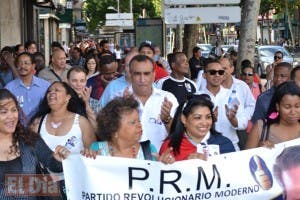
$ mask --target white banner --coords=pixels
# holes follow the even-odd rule
[[[207,161],[196,160],[189,160],[177,162],[171,165],[166,165],[160,162],[110,157],[98,156],[95,160],[82,157],[81,155],[72,155],[63,161],[63,165],[68,198],[71,200],[169,200],[224,199],[241,199],[246,200],[259,199],[261,200],[274,198],[281,194],[281,189],[272,174],[273,166],[276,158],[286,146],[300,145],[300,138],[299,139],[279,144],[273,149],[261,148],[216,156]],[[264,184],[261,177],[264,173]]]

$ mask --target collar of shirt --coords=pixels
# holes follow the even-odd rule
[[[201,144],[202,143],[209,144],[207,142],[210,137],[211,134],[209,130],[208,132],[204,137],[199,144]],[[197,143],[194,141],[192,139],[185,131],[185,135],[186,137],[190,142],[192,144],[196,147],[197,147],[197,144],[199,143]]]
[[[15,80],[19,80],[18,81],[19,86],[26,87],[24,88],[30,89],[33,85],[38,86],[39,86],[39,80],[33,75],[31,84],[29,85],[31,86],[26,86],[20,78],[19,78]]]

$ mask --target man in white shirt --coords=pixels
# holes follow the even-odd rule
[[[121,94],[126,95],[132,94],[138,101],[140,105],[139,108],[140,119],[142,124],[143,134],[141,140],[143,141],[149,139],[154,146],[159,150],[161,145],[163,141],[166,137],[172,121],[172,119],[178,106],[178,103],[175,96],[169,92],[154,88],[153,83],[155,78],[155,74],[154,65],[152,59],[147,56],[143,55],[138,55],[133,57],[129,65],[129,69],[132,85],[121,91]]]
[[[249,87],[246,83],[240,80],[235,78],[232,74],[234,71],[234,66],[232,61],[228,58],[222,57],[219,61],[222,67],[225,72],[224,77],[222,84],[223,87],[228,89],[231,91],[235,90],[238,99],[240,104],[239,107],[243,107],[244,113],[243,117],[245,118],[246,117],[248,121],[250,120],[253,114],[255,107],[255,100]],[[238,133],[240,141],[239,144],[240,148],[243,149],[247,139],[248,133],[247,135],[246,130],[239,130]]]
[[[216,124],[216,130],[223,134],[223,135],[231,140],[236,150],[240,150],[238,144],[239,140],[236,131],[238,129],[245,129],[247,125],[248,119],[243,116],[244,110],[242,106],[235,106],[233,110],[229,110],[227,104],[231,91],[225,88],[221,85],[224,79],[225,72],[219,62],[215,61],[211,61],[207,63],[204,69],[203,77],[206,79],[206,87],[201,90],[200,93],[208,94],[211,98],[215,106],[216,112],[215,110],[217,120],[215,126]]]

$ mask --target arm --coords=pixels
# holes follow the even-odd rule
[[[85,117],[81,116],[79,118],[79,122],[80,128],[82,132],[82,138],[84,146],[84,148],[90,148],[90,145],[94,142],[96,141],[96,137],[93,129],[90,123]]]
[[[51,171],[56,172],[61,172],[63,171],[61,162],[54,158],[54,154],[47,145],[44,141],[43,139],[39,138],[34,146],[34,152],[39,162],[40,162],[47,168]]]
[[[251,130],[249,134],[249,136],[245,146],[245,149],[249,149],[258,147],[259,145],[260,137],[262,130],[263,121],[262,120],[258,120],[254,125]]]
[[[96,129],[97,126],[96,121],[96,116],[89,103],[91,91],[92,89],[91,85],[90,87],[85,87],[80,95],[80,96],[83,100],[85,104],[86,114],[87,112],[87,117],[93,128]]]

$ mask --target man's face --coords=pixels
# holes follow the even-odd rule
[[[132,84],[133,89],[134,93],[140,96],[148,95],[152,90],[152,85],[154,81],[155,76],[154,67],[153,65],[149,60],[141,62],[135,61],[133,62],[131,67],[130,72]]]
[[[184,76],[188,74],[189,72],[189,65],[187,57],[183,54],[179,54],[181,55],[178,55],[175,61],[175,65],[174,70],[178,73]]]
[[[151,58],[152,60],[154,56],[154,53],[151,48],[144,46],[146,47],[142,47],[140,53],[140,54],[145,55]]]
[[[248,67],[249,68],[245,68],[242,72],[242,77],[241,75],[242,80],[246,82],[248,85],[252,85],[254,80],[254,74],[253,69]]]
[[[21,77],[33,76],[33,73],[35,65],[34,62],[33,64],[29,56],[25,55],[23,55],[19,57],[17,64],[18,73],[20,76]]]
[[[117,72],[117,66],[116,62],[113,62],[109,64],[106,64],[101,67],[100,74],[102,74],[104,79],[109,82],[116,78]]]
[[[80,52],[78,50],[74,50],[72,53],[74,58],[77,59],[81,58],[80,57]]]
[[[203,74],[203,75],[207,82],[207,86],[212,87],[220,87],[224,79],[224,74],[225,72],[221,65],[218,63],[212,63],[208,64],[207,68]]]
[[[58,50],[54,52],[52,58],[52,63],[53,67],[58,67],[56,68],[64,69],[66,66],[66,56],[65,52],[61,50]]]
[[[298,166],[282,172],[282,182],[283,180],[284,189],[286,193],[286,199],[289,200],[295,200],[300,199],[300,166]]]
[[[280,53],[276,53],[274,56],[274,62],[277,63],[283,62],[283,55]]]
[[[86,85],[86,74],[83,72],[72,71],[70,74],[70,76],[68,80],[69,85],[75,90],[77,94],[81,94]]]
[[[223,70],[225,70],[224,80],[226,80],[230,79],[234,70],[234,68],[231,64],[229,60],[225,58],[222,58],[220,61],[221,67],[222,65]]]
[[[103,50],[107,51],[111,50],[109,48],[109,43],[104,43],[103,46]]]
[[[286,67],[276,67],[274,68],[274,72],[273,83],[275,87],[276,87],[282,83],[286,82],[286,81],[290,80],[290,70]]]

